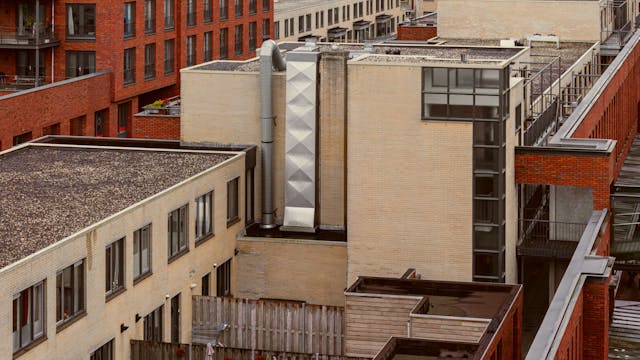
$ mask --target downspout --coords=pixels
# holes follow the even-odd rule
[[[280,53],[280,51],[274,40],[265,40],[262,44],[260,50],[260,90],[261,136],[262,154],[261,158],[262,164],[262,218],[260,227],[267,229],[276,227],[274,216],[273,191],[273,129],[274,119],[272,101],[272,75],[274,66],[277,71],[282,71],[286,70],[286,61]]]

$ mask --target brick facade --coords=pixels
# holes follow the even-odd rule
[[[398,25],[397,38],[399,40],[424,41],[430,39],[437,36],[437,27],[416,26],[406,25]]]
[[[523,304],[523,292],[521,289],[518,293],[509,311],[505,316],[490,343],[482,359],[521,359],[522,345]]]
[[[151,115],[147,116],[135,115],[132,119],[129,136],[133,138],[162,139],[180,139],[180,116],[157,116]]]

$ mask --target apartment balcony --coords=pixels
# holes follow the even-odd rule
[[[534,219],[520,219],[520,236],[517,249],[517,255],[551,259],[571,259],[578,243],[580,240],[586,228],[586,223],[565,222]]]
[[[62,27],[54,26],[40,28],[37,32],[35,28],[30,27],[0,26],[0,49],[26,49],[47,48],[59,46],[60,42],[58,34]]]
[[[37,78],[34,76],[25,76],[8,74],[0,73],[0,92],[15,92],[25,90],[48,84],[46,76],[40,76]]]

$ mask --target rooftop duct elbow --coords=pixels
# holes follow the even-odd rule
[[[286,62],[274,40],[265,40],[262,45],[259,52],[260,58],[260,104],[261,136],[262,154],[261,158],[262,164],[262,211],[261,228],[273,228],[276,226],[274,216],[275,210],[273,202],[273,171],[272,167],[273,153],[273,123],[272,88],[272,78],[273,68],[279,71],[286,71]]]

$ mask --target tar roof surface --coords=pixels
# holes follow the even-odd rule
[[[108,149],[97,149],[70,147],[29,146],[0,156],[0,269],[83,229],[157,193],[231,158],[234,154],[224,154]]]

